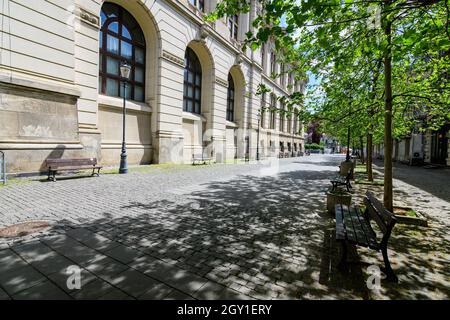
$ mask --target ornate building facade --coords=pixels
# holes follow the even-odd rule
[[[255,158],[258,144],[261,156],[275,155],[280,151],[303,151],[303,127],[297,117],[267,111],[260,116],[261,106],[269,104],[272,108],[284,109],[278,98],[303,89],[304,83],[297,81],[288,72],[274,79],[273,74],[282,72],[285,67],[277,62],[273,44],[267,43],[260,51],[242,50],[241,44],[257,14],[256,1],[248,14],[225,18],[211,23],[204,21],[203,17],[215,7],[217,1],[189,0],[0,0],[0,149],[7,154],[7,172],[33,172],[44,170],[45,160],[51,158],[97,157],[102,165],[115,165],[119,164],[122,133],[122,103],[123,92],[119,69],[120,63],[125,60],[131,65],[131,77],[127,87],[126,137],[129,164],[172,163],[190,162],[193,154],[204,153],[219,162],[246,157]],[[255,95],[260,82],[273,90],[269,97]]]

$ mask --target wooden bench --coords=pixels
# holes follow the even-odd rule
[[[96,175],[99,176],[100,171],[102,167],[97,165],[97,158],[82,158],[78,159],[46,159],[46,166],[48,169],[48,180],[56,181],[56,173],[59,171],[69,171],[87,169],[92,169],[92,176]]]
[[[368,248],[373,250],[382,252],[385,268],[380,268],[386,275],[389,281],[397,282],[398,279],[391,267],[388,257],[387,250],[388,242],[393,228],[396,223],[394,215],[386,209],[380,201],[376,199],[372,193],[367,192],[364,198],[365,210],[362,215],[360,210],[357,206],[336,205],[336,240],[342,243],[342,257],[338,268],[342,270],[347,270],[347,245],[350,243]],[[375,221],[383,235],[380,242],[379,242],[370,222],[371,220]]]
[[[348,192],[352,187],[350,183],[351,178],[353,175],[353,168],[351,168],[346,175],[347,176],[343,176],[339,174],[330,180],[330,181],[332,184],[332,191],[336,190],[338,186],[345,185]]]
[[[209,165],[211,161],[211,158],[209,157],[204,157],[203,154],[193,154],[192,157],[192,165],[194,165],[199,162],[203,164],[206,164],[207,161]]]

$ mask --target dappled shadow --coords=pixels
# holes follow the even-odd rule
[[[423,167],[413,166],[405,165],[407,164],[395,163],[393,170],[394,178],[423,190],[438,198],[450,203],[450,184],[447,182],[450,181],[450,168],[426,169]],[[382,163],[377,161],[380,166],[380,171],[383,171]]]
[[[417,234],[409,228],[396,227],[389,246],[392,265],[400,280],[400,284],[382,283],[382,292],[378,295],[367,288],[365,266],[372,264],[382,265],[381,255],[363,248],[350,249],[350,259],[366,263],[352,265],[348,274],[341,274],[336,269],[340,249],[335,240],[334,219],[325,211],[325,192],[330,187],[329,176],[336,172],[334,161],[328,171],[295,170],[271,176],[242,175],[226,181],[216,181],[199,185],[192,191],[178,193],[173,189],[175,200],[141,200],[120,205],[121,217],[105,210],[101,218],[76,225],[67,220],[59,221],[59,225],[67,225],[66,230],[54,230],[62,233],[39,239],[35,248],[13,247],[9,254],[20,255],[19,259],[26,259],[39,273],[49,275],[44,282],[56,292],[61,291],[69,298],[168,299],[172,298],[219,299],[313,299],[436,298],[448,297],[448,284],[445,277],[445,257],[449,244],[441,241],[446,237],[442,230],[427,229]],[[83,267],[84,280],[82,291],[67,290],[65,271],[69,263]],[[20,272],[0,285],[13,298],[33,296],[33,289],[11,289],[19,283],[28,281]],[[438,255],[430,259],[429,252]]]

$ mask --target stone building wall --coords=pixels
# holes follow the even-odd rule
[[[261,100],[255,93],[261,81],[273,89],[278,96],[289,94],[290,89],[268,76],[269,50],[266,55],[266,70],[263,71],[260,50],[242,52],[239,41],[232,40],[225,19],[211,23],[204,22],[202,13],[185,0],[107,0],[124,8],[135,18],[143,31],[146,43],[145,102],[127,101],[126,130],[129,164],[164,163],[169,162],[178,163],[190,161],[193,153],[206,152],[221,162],[248,154],[254,159],[256,155],[258,116]],[[118,165],[122,133],[122,98],[99,95],[99,44],[100,12],[104,0],[1,0],[0,13],[3,17],[0,33],[0,150],[6,151],[9,172],[33,172],[42,170],[46,158],[83,157],[97,157],[103,165]],[[202,111],[200,115],[183,112],[184,55],[188,46],[198,55],[202,69]],[[279,146],[278,140],[303,145],[302,129],[295,135],[288,133],[280,134],[279,130],[260,129],[260,141],[265,147],[271,139]],[[230,72],[236,85],[235,103],[235,122],[226,121],[227,86]],[[239,16],[239,39],[243,39],[257,13],[254,7],[251,13]],[[207,10],[214,7],[216,1],[205,1]]]

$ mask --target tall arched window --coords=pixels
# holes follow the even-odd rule
[[[117,5],[112,3],[105,3],[102,8],[101,13],[100,50],[99,73],[99,93],[110,96],[123,97],[123,86],[121,85],[120,68],[121,61],[127,61],[131,66],[131,71],[130,78],[128,82],[127,98],[132,100],[141,101],[145,101],[144,87],[145,89],[145,65],[146,47],[144,35],[139,25],[129,12]]]
[[[202,69],[198,57],[192,49],[188,47],[185,54],[184,86],[184,92],[183,111],[201,114],[201,97],[202,75]]]
[[[234,117],[235,97],[235,88],[233,78],[231,74],[231,72],[228,76],[228,89],[227,104],[227,108],[226,119],[231,122],[234,121]]]

